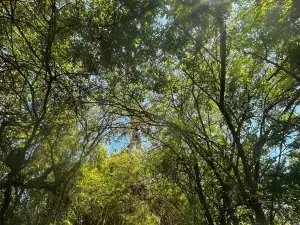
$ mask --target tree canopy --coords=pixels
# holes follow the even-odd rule
[[[0,211],[0,224],[72,224],[77,225],[94,224],[189,225],[270,224],[296,224],[300,221],[300,5],[298,0],[265,1],[233,0],[30,0],[2,0],[0,4]],[[110,153],[108,149],[121,142],[127,142]]]

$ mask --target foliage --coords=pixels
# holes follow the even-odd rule
[[[77,178],[77,183],[74,188],[72,195],[77,197],[72,200],[67,219],[73,224],[95,224],[99,223],[106,224],[147,224],[151,225],[160,224],[180,224],[180,213],[186,203],[184,196],[179,190],[173,189],[171,183],[155,180],[151,174],[144,157],[143,153],[139,151],[123,149],[120,153],[115,153],[109,156],[104,148],[98,152],[97,160],[93,159],[93,161],[83,165]],[[174,215],[179,220],[174,220]]]
[[[299,115],[300,75],[299,48],[300,44],[299,19],[300,6],[297,0],[266,1],[178,0],[163,1],[137,0],[95,0],[77,1],[63,0],[27,1],[7,0],[0,2],[0,182],[1,195],[0,224],[231,224],[292,224],[300,221],[299,146],[300,119]],[[131,141],[121,150],[108,155],[103,143],[118,141],[124,137]]]

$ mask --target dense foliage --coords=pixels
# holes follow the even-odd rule
[[[293,224],[300,221],[300,5],[298,0],[255,0],[70,0],[2,0],[0,4],[0,211],[0,224],[143,224],[184,224],[190,225],[210,224]],[[107,147],[113,147],[124,140],[129,142],[113,152],[108,152]]]

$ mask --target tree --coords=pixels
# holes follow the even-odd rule
[[[299,7],[297,1],[227,1],[215,0],[171,1],[125,0],[105,1],[19,1],[10,0],[1,2],[0,21],[0,72],[0,142],[1,198],[0,224],[35,223],[39,224],[56,223],[121,223],[178,224],[279,224],[299,222],[299,186],[297,180],[299,141],[299,34]],[[138,151],[125,149],[111,156],[98,152],[100,144],[125,132],[130,139],[129,149],[136,145]],[[140,143],[146,139],[149,151]],[[108,196],[99,191],[96,186],[100,187]]]
[[[270,160],[275,159],[280,167],[289,157],[289,152],[294,150],[286,145],[297,137],[299,124],[299,100],[299,77],[294,54],[295,42],[290,40],[298,40],[298,35],[287,21],[295,20],[292,2],[288,1],[279,3],[267,0],[262,3],[210,1],[205,2],[195,1],[190,4],[179,1],[169,4],[167,25],[161,36],[160,48],[163,53],[158,55],[153,62],[145,62],[140,70],[147,76],[138,83],[148,91],[140,92],[140,86],[132,88],[133,94],[128,94],[127,88],[124,93],[130,103],[122,107],[141,120],[145,121],[144,133],[155,139],[157,144],[171,149],[182,158],[182,164],[187,167],[186,173],[193,182],[194,192],[198,194],[208,224],[252,223],[265,224],[291,220],[286,218],[274,218],[274,204],[267,206],[262,199],[264,177],[268,171],[279,177],[278,170],[271,172]],[[267,191],[274,196],[276,183]],[[275,32],[272,27],[278,27],[285,31]],[[213,187],[214,193],[207,191]],[[114,100],[118,102],[117,96]]]
[[[156,3],[139,2],[135,5],[125,1],[106,2],[102,1],[22,1],[9,0],[1,2],[1,46],[0,60],[1,70],[0,96],[1,100],[0,110],[1,180],[0,187],[3,192],[1,196],[0,223],[15,224],[14,213],[21,210],[20,205],[28,210],[41,199],[44,193],[49,194],[49,199],[41,202],[51,201],[55,198],[63,198],[69,182],[81,165],[83,161],[98,145],[108,132],[114,117],[107,113],[111,108],[103,101],[99,106],[85,104],[92,99],[91,91],[105,93],[105,77],[98,74],[109,72],[115,64],[116,57],[122,53],[127,57],[127,48],[131,47],[138,33],[138,23],[130,23],[137,18],[149,20],[151,16],[145,16],[147,11],[151,9]],[[50,204],[55,213],[47,218],[44,222],[55,221],[61,207],[61,199]],[[118,38],[112,39],[111,33],[118,34]],[[45,212],[50,206],[45,204]],[[11,202],[15,202],[15,209]],[[39,219],[36,223],[43,223]],[[32,221],[30,217],[27,222]]]
[[[103,148],[98,150],[97,156],[92,158],[90,162],[85,163],[77,177],[77,181],[72,193],[74,197],[69,207],[68,214],[63,220],[73,224],[173,224],[181,224],[186,221],[182,217],[186,217],[187,201],[179,189],[171,183],[158,177],[160,174],[153,174],[152,167],[156,167],[156,162],[151,160],[158,159],[151,156],[145,156],[143,152],[130,149],[124,149],[119,153],[115,153],[111,155],[107,155],[107,150]]]

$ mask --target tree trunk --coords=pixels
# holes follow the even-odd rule
[[[195,179],[197,187],[197,192],[200,202],[201,203],[203,207],[205,212],[205,216],[207,221],[207,224],[211,225],[215,225],[214,224],[213,220],[209,211],[209,207],[206,201],[206,199],[204,195],[202,185],[200,180],[200,176],[198,164],[197,162],[194,166],[195,176],[196,179]]]
[[[261,206],[261,202],[260,204],[256,198],[252,200],[251,205],[250,205],[253,210],[254,210],[256,218],[256,223],[260,225],[266,225],[268,224],[266,219],[265,215]]]
[[[12,188],[11,184],[7,184],[4,195],[4,199],[0,212],[0,225],[4,225],[6,221],[6,218],[8,211],[9,206],[12,200],[11,194],[12,190]]]

